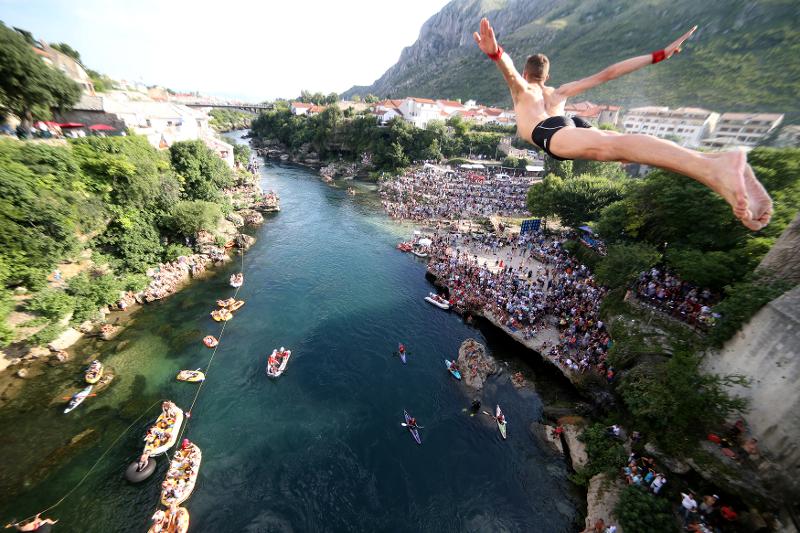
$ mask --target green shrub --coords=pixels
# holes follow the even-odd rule
[[[56,339],[65,331],[66,327],[58,324],[50,324],[38,332],[28,338],[27,341],[34,346],[44,346]]]
[[[193,253],[192,249],[186,246],[174,243],[167,246],[165,250],[164,256],[164,260],[168,262],[176,260],[179,256],[189,256]]]
[[[729,339],[765,305],[791,288],[791,284],[781,280],[773,280],[764,276],[753,276],[751,279],[737,283],[726,288],[726,297],[713,310],[721,316],[708,334],[709,342],[719,347]]]
[[[599,473],[617,474],[620,468],[624,467],[627,455],[621,442],[608,434],[606,426],[596,423],[585,428],[578,439],[585,443],[589,462],[582,471],[582,475],[588,479]]]
[[[676,518],[672,512],[668,500],[651,494],[640,487],[632,485],[625,488],[614,511],[619,523],[626,532],[635,533],[639,532],[656,533],[677,533],[679,530]]]
[[[222,215],[220,207],[216,204],[210,202],[197,200],[199,201],[183,201],[176,203],[170,214],[169,221],[169,225],[176,235],[181,236],[187,236],[191,237],[201,230],[211,231],[215,229]]]
[[[33,296],[27,303],[27,310],[37,313],[49,319],[56,321],[60,320],[74,309],[75,305],[75,301],[73,297],[60,289],[46,289]]]
[[[73,323],[79,323],[97,318],[99,309],[118,300],[122,286],[121,282],[109,273],[98,275],[90,275],[86,271],[71,279],[66,290],[75,298],[75,313],[73,317]]]
[[[635,280],[641,272],[648,269],[658,262],[660,255],[653,246],[643,243],[635,243],[633,244],[619,244],[609,246],[607,255],[598,262],[595,271],[596,279],[602,284],[612,288],[628,287]]]
[[[122,290],[129,291],[138,292],[145,289],[150,284],[150,278],[144,274],[129,274],[121,277],[120,283]]]

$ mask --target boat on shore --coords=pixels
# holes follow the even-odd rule
[[[165,453],[176,443],[184,417],[184,412],[171,401],[166,401],[162,403],[162,412],[153,425],[149,428],[145,438],[145,445],[142,453],[152,457]]]
[[[166,506],[179,505],[188,499],[194,489],[199,471],[202,455],[200,448],[185,438],[180,450],[176,452],[172,460],[162,487],[160,502]]]
[[[291,350],[284,350],[282,346],[281,349],[273,350],[272,354],[269,356],[266,371],[269,377],[277,378],[284,372],[291,354]]]
[[[450,308],[449,302],[442,297],[437,294],[433,293],[429,293],[429,296],[425,297],[425,301],[426,301],[444,310],[449,310]]]
[[[99,381],[103,374],[104,369],[103,365],[100,361],[94,360],[87,369],[85,373],[85,379],[86,383],[91,384],[95,384]]]
[[[411,250],[411,253],[417,257],[422,258],[426,258],[428,257],[428,253],[421,249],[416,249],[416,248]]]
[[[172,509],[160,510],[155,513],[152,518],[154,524],[148,529],[148,533],[187,533],[190,519],[188,510],[183,507],[177,507],[173,513]]]
[[[88,385],[88,386],[71,397],[68,407],[64,409],[64,415],[70,412],[80,405],[91,393],[93,389],[94,385]]]
[[[205,380],[205,375],[202,371],[198,370],[181,370],[175,378],[179,381],[196,383],[194,382],[201,382]]]

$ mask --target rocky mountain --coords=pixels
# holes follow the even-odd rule
[[[510,97],[499,72],[479,51],[472,38],[482,16],[487,16],[494,26],[498,39],[521,70],[527,55],[539,51],[551,58],[551,83],[556,85],[589,75],[614,62],[664,47],[695,23],[700,27],[682,54],[662,64],[642,70],[586,93],[585,98],[601,103],[632,105],[700,106],[719,111],[767,111],[787,113],[787,120],[800,119],[800,11],[796,0],[566,0],[453,0],[423,25],[416,43],[404,49],[397,63],[370,86],[356,86],[345,92],[344,96],[375,94],[384,98],[409,96],[472,99],[488,104],[510,105]]]

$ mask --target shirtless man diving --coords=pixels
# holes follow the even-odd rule
[[[494,32],[487,19],[483,18],[480,24],[480,33],[474,32],[474,38],[481,50],[496,62],[510,89],[517,118],[517,132],[520,137],[542,149],[557,160],[582,159],[604,161],[634,162],[661,168],[685,175],[707,186],[722,196],[731,206],[736,217],[751,230],[760,230],[769,223],[772,213],[772,201],[746,161],[746,155],[742,150],[720,153],[704,153],[684,148],[670,141],[643,134],[627,134],[597,129],[578,117],[570,118],[563,115],[566,100],[601,84],[671,57],[696,30],[696,26],[662,50],[616,63],[589,77],[554,88],[545,85],[549,77],[549,59],[540,53],[529,57],[522,74],[517,71],[510,57],[497,42]]]

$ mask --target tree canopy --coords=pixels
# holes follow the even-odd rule
[[[61,72],[46,65],[35,53],[24,37],[0,22],[0,107],[17,115],[26,123],[35,118],[50,118],[50,108],[66,108],[78,101],[80,95],[80,87]]]

